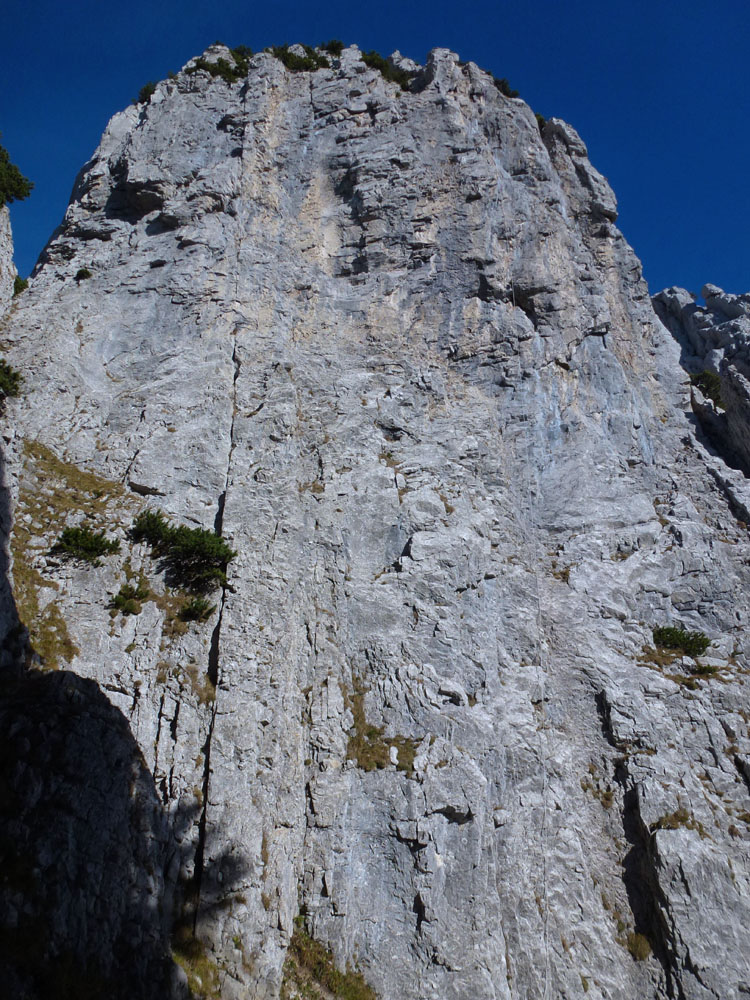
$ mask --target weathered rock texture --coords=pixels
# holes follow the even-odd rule
[[[748,738],[748,536],[734,505],[746,481],[697,437],[678,346],[653,313],[639,263],[615,226],[615,198],[573,128],[555,119],[541,132],[527,105],[500,95],[487,74],[436,49],[404,93],[348,50],[327,69],[291,74],[270,53],[253,57],[246,80],[231,84],[200,71],[160,84],[150,101],[117,114],[78,180],[70,209],[3,335],[10,359],[26,376],[26,394],[8,408],[15,597],[39,665],[64,667],[94,681],[127,720],[153,777],[164,820],[138,826],[165,866],[132,891],[159,893],[169,918],[194,927],[215,972],[202,986],[226,998],[279,996],[294,919],[388,1000],[544,997],[738,999],[750,993],[750,742]],[[208,622],[182,625],[173,617],[180,601],[147,547],[127,539],[135,513],[160,508],[175,521],[220,530],[237,553]],[[83,522],[121,540],[122,551],[91,568],[49,552],[62,527]],[[707,633],[712,645],[700,663],[653,650],[652,627],[669,624]],[[140,574],[152,590],[139,615],[110,615],[109,597]],[[60,871],[46,855],[38,868],[50,880]]]
[[[13,261],[13,245],[9,212],[7,206],[0,206],[0,317],[6,312],[10,304],[13,295],[14,281],[17,273]]]
[[[696,304],[691,294],[683,289],[673,288],[660,292],[653,300],[656,311],[678,341],[682,349],[682,364],[696,374],[709,370],[720,376],[721,384],[719,409],[698,390],[694,393],[693,410],[715,446],[728,461],[750,475],[750,295],[730,295],[714,285],[705,285],[702,290],[705,308]]]

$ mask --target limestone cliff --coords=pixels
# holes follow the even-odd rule
[[[349,48],[315,71],[292,72],[269,52],[252,57],[241,80],[201,68],[233,55],[215,46],[140,104],[115,116],[78,180],[67,215],[3,331],[4,353],[25,378],[24,396],[6,406],[6,443],[13,503],[12,578],[32,671],[15,684],[46,684],[49,704],[92,702],[92,728],[69,749],[81,766],[48,759],[48,731],[33,694],[25,698],[10,781],[20,814],[15,883],[2,889],[4,925],[29,930],[58,878],[56,828],[37,837],[29,788],[63,788],[63,815],[77,776],[96,832],[72,824],[68,854],[92,858],[86,890],[69,905],[78,920],[107,929],[80,942],[61,917],[39,946],[39,960],[102,976],[111,995],[180,995],[186,980],[167,959],[167,934],[195,992],[228,998],[358,995],[394,1000],[561,997],[739,999],[750,992],[750,741],[748,737],[748,534],[738,511],[747,480],[703,440],[676,342],[654,313],[638,260],[616,227],[616,200],[573,128],[555,118],[540,129],[525,102],[502,95],[488,74],[440,49],[421,67],[393,58],[409,77],[403,90]],[[223,535],[235,553],[206,620],[192,620],[169,553],[132,538],[131,523],[145,509]],[[54,548],[64,528],[81,525],[120,542],[120,551],[87,564]],[[668,626],[707,636],[709,649],[689,657],[653,635]],[[111,879],[95,876],[115,846],[103,819],[110,796],[129,850],[112,852]],[[32,997],[46,994],[30,961],[13,970]],[[108,711],[116,760],[102,766]],[[131,978],[117,987],[118,962]]]
[[[9,212],[7,206],[3,205],[0,209],[0,317],[6,312],[13,296],[14,282],[16,271],[13,261],[13,247]]]

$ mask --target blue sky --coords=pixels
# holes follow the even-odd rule
[[[0,39],[0,133],[13,161],[36,183],[29,201],[11,206],[18,269],[25,276],[65,210],[76,173],[93,152],[109,117],[130,102],[147,80],[163,78],[216,39],[257,49],[287,41],[317,42],[334,37],[388,54],[395,49],[421,61],[432,46],[446,46],[510,81],[535,111],[564,118],[576,127],[587,144],[592,161],[609,179],[619,200],[619,224],[640,257],[652,292],[674,283],[696,291],[710,281],[734,292],[750,291],[750,71],[750,8],[745,0],[633,0],[627,3],[588,0],[432,1],[311,2],[232,0],[130,0],[122,2],[4,0],[3,33]]]

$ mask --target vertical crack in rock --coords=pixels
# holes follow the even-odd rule
[[[204,757],[204,765],[202,785],[202,804],[198,827],[198,841],[195,854],[193,882],[188,900],[189,905],[192,909],[192,929],[194,937],[197,932],[200,908],[201,891],[204,872],[207,826],[208,803],[211,761],[211,747],[216,714],[216,701],[213,702],[207,737],[202,749]]]
[[[208,655],[207,674],[214,691],[208,733],[202,750],[204,757],[201,812],[198,825],[198,842],[196,850],[193,885],[194,889],[193,935],[197,933],[202,885],[204,875],[210,786],[212,742],[217,713],[220,688],[220,661],[221,629],[227,594],[227,587],[225,583],[222,587],[217,620],[212,632]],[[225,508],[230,481],[234,444],[237,403],[237,383],[241,368],[237,350],[238,324],[234,324],[231,337],[233,370],[232,375],[231,414],[224,488],[217,499],[217,511],[214,524],[215,531],[219,536],[223,534]],[[247,127],[245,122],[247,85],[241,91],[243,122],[240,162],[240,174],[237,193],[238,199],[241,194]],[[235,247],[235,263],[233,271],[233,303],[237,302],[239,290],[240,259],[243,237],[241,229]]]
[[[651,834],[643,821],[640,810],[637,791],[630,782],[626,764],[622,763],[616,772],[616,778],[624,788],[623,817],[623,829],[630,848],[623,861],[623,879],[634,920],[636,932],[645,935],[665,973],[668,996],[681,1000],[685,998],[679,973],[673,933],[668,924],[665,916],[669,911],[668,903],[660,886],[657,871],[656,847]]]

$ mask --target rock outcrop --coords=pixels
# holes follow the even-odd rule
[[[682,348],[682,364],[700,380],[701,373],[711,372],[719,378],[714,393],[701,392],[699,385],[693,394],[693,409],[713,444],[726,460],[750,476],[750,294],[732,295],[709,283],[702,290],[705,306],[698,306],[690,293],[678,288],[666,289],[654,297],[654,305],[658,315],[673,334]]]
[[[701,440],[676,342],[654,314],[638,260],[616,227],[616,200],[573,128],[554,118],[541,131],[524,101],[502,96],[487,73],[438,48],[403,91],[349,48],[314,72],[291,72],[269,52],[251,58],[245,78],[232,82],[193,65],[111,120],[96,154],[81,172],[66,216],[3,332],[8,358],[25,376],[25,395],[7,406],[6,437],[13,504],[12,580],[33,671],[61,667],[93,682],[127,722],[145,763],[135,773],[137,805],[115,794],[113,813],[139,832],[128,856],[134,893],[158,897],[162,915],[142,931],[156,950],[169,923],[191,988],[226,999],[308,995],[315,989],[304,943],[381,998],[740,998],[750,993],[750,757],[748,688],[748,534],[736,508],[746,480]],[[128,532],[143,510],[161,511],[174,523],[221,533],[237,554],[195,622],[170,560]],[[92,564],[63,557],[54,547],[64,528],[83,524],[121,545]],[[111,885],[90,880],[91,908],[105,925],[98,967],[110,973],[123,906],[109,915],[99,908]],[[709,650],[693,658],[655,642],[653,630],[668,626],[707,635]],[[64,878],[50,852],[41,852],[38,880]],[[63,955],[67,939],[50,934],[42,959]],[[161,981],[178,993],[185,979],[159,965]],[[212,46],[204,60],[232,62],[230,51]]]

